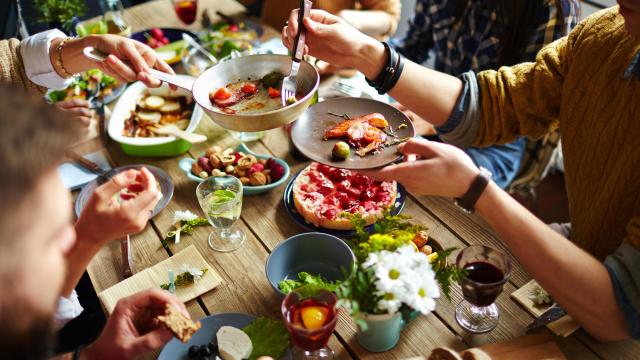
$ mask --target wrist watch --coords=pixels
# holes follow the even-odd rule
[[[477,201],[491,180],[492,176],[491,172],[486,169],[482,167],[479,167],[480,172],[473,181],[471,185],[465,194],[460,198],[454,198],[454,204],[461,208],[465,213],[470,214],[474,212],[475,208],[474,208]]]

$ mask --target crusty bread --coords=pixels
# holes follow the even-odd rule
[[[222,326],[216,334],[218,348],[220,355],[223,360],[240,360],[249,358],[253,350],[252,342],[247,334],[243,331],[234,327],[228,326]]]
[[[190,319],[186,317],[171,305],[167,304],[165,310],[165,314],[157,316],[157,320],[161,323],[181,341],[181,342],[186,343],[190,340],[192,335],[201,328],[201,323],[198,321],[194,322]]]
[[[479,349],[475,348],[471,348],[463,351],[459,354],[461,355],[463,360],[491,360],[491,357],[485,352]]]
[[[309,173],[316,170],[317,163],[312,163],[301,172],[296,179],[293,186],[293,195],[294,205],[299,214],[309,223],[322,228],[338,230],[351,230],[354,228],[348,218],[338,217],[331,219],[325,217],[317,211],[318,204],[324,200],[324,196],[319,193],[305,200],[305,193],[302,189],[302,185],[310,183]],[[362,211],[360,212],[367,225],[373,224],[377,219],[381,217],[383,208],[394,205],[397,194],[397,190],[396,181],[384,184],[389,188],[389,193],[390,197],[388,203],[379,203],[375,204],[380,208],[370,211]]]

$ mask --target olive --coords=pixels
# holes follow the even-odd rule
[[[211,352],[208,346],[201,346],[199,350],[199,354],[206,357],[211,356]]]
[[[211,343],[210,342],[207,346],[213,355],[214,354],[218,352],[218,346]]]
[[[293,96],[291,96],[286,99],[286,103],[287,105],[291,105],[297,102],[297,99]]]
[[[188,353],[189,358],[195,358],[199,355],[199,351],[200,347],[195,345],[194,345],[190,347],[189,346]]]
[[[340,141],[335,144],[332,151],[332,155],[335,159],[342,160],[346,160],[350,155],[350,148],[348,144],[346,142]]]

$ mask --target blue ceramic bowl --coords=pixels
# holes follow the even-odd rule
[[[298,273],[303,272],[321,276],[329,281],[344,280],[344,271],[351,271],[355,261],[355,255],[349,246],[339,238],[332,235],[316,232],[309,232],[296,235],[285,240],[275,247],[266,262],[265,271],[267,278],[275,292],[281,297],[285,296],[279,289],[278,284],[285,279],[293,279],[298,280]]]
[[[273,159],[284,168],[284,175],[277,181],[270,184],[258,186],[243,186],[243,195],[254,195],[263,193],[275,188],[285,183],[290,175],[290,167],[286,162],[277,158]],[[179,161],[179,166],[185,173],[188,178],[199,183],[203,181],[203,179],[191,173],[191,166],[197,160],[190,158],[184,158]],[[259,159],[268,159],[272,157],[268,155],[259,155],[249,150],[243,142],[237,146],[236,150],[244,153],[253,155]]]

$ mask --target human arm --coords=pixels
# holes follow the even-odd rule
[[[400,0],[361,0],[362,9],[357,10],[347,9],[339,11],[337,15],[344,19],[349,24],[365,34],[376,37],[392,35],[396,31],[401,12],[401,4]]]
[[[67,255],[67,273],[62,293],[63,297],[68,297],[76,285],[91,260],[104,244],[110,241],[121,238],[129,234],[138,233],[145,227],[150,215],[158,200],[159,193],[155,177],[144,167],[141,171],[131,170],[116,175],[111,180],[97,188],[87,203],[75,226],[77,237],[75,245]],[[119,201],[114,199],[114,195],[127,188],[138,193],[133,199]]]
[[[361,33],[339,18],[321,10],[312,10],[310,18],[305,18],[305,25],[307,29],[306,48],[309,54],[332,64],[357,69],[370,79],[375,78],[381,71],[386,61],[385,47],[378,41]],[[422,117],[428,119],[435,125],[443,124],[449,117],[462,90],[462,81],[455,77],[425,68],[410,61],[406,61],[402,75],[396,85],[389,94]],[[283,30],[283,43],[291,49],[297,30],[297,10],[293,10],[288,25]]]
[[[475,205],[476,212],[482,216],[528,272],[588,332],[602,341],[613,341],[628,338],[629,334],[625,319],[614,294],[611,278],[605,265],[567,239],[558,234],[523,207],[491,181]],[[400,148],[405,156],[412,154],[417,155],[421,160],[388,166],[380,170],[362,172],[367,175],[380,180],[396,180],[401,183],[412,193],[460,198],[467,190],[479,171],[468,156],[461,150],[450,145],[422,140],[412,139]],[[598,306],[594,307],[593,294],[598,294]],[[640,234],[640,226],[637,230],[636,239]]]

